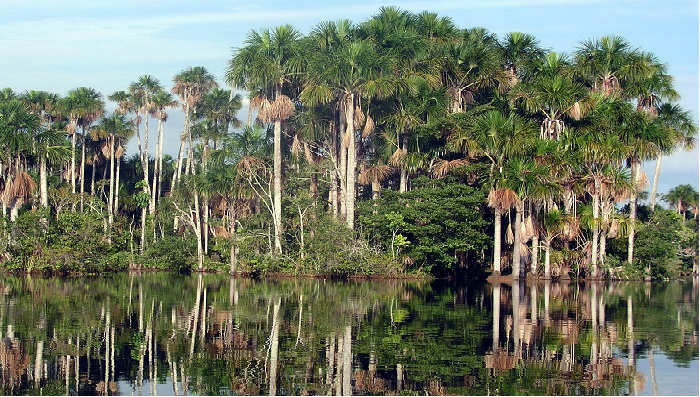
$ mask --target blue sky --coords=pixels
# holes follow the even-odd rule
[[[667,65],[683,98],[679,104],[693,112],[697,123],[699,103],[698,88],[698,0],[532,0],[467,0],[334,2],[313,0],[297,1],[193,0],[125,0],[115,1],[93,0],[4,0],[0,16],[0,88],[9,87],[18,92],[34,89],[64,94],[69,90],[81,86],[92,87],[106,95],[128,87],[131,82],[146,74],[156,77],[165,87],[172,87],[172,76],[191,66],[204,66],[223,83],[222,76],[233,49],[241,46],[246,34],[252,29],[268,28],[289,23],[305,34],[319,22],[346,18],[359,23],[376,14],[381,6],[393,5],[412,12],[429,11],[450,17],[460,28],[483,27],[501,37],[512,30],[535,34],[543,47],[559,52],[572,53],[583,40],[609,35],[619,35],[627,39],[632,45],[653,53]],[[698,188],[698,148],[663,159],[659,191],[664,192],[681,183],[689,183]],[[172,111],[172,116],[165,129],[171,142],[175,142],[183,120]],[[652,178],[653,164],[645,164],[645,170]]]

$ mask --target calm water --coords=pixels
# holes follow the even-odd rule
[[[528,394],[545,395],[698,395],[698,282],[587,284],[500,284],[480,283],[457,286],[438,282],[333,282],[329,280],[247,280],[215,275],[123,274],[97,278],[50,279],[22,277],[0,278],[0,394],[38,395],[91,394],[130,395],[313,394],[504,395]]]

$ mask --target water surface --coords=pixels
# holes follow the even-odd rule
[[[223,394],[270,395],[352,394],[463,395],[648,395],[698,395],[698,285],[691,280],[653,284],[637,283],[473,283],[458,285],[441,282],[397,281],[263,280],[240,279],[219,275],[120,274],[94,278],[68,278],[5,277],[0,280],[0,395],[214,395]]]

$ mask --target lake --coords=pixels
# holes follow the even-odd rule
[[[2,277],[0,283],[0,394],[7,395],[315,395],[385,394],[399,395],[698,395],[698,278],[660,283],[580,283],[576,282],[502,283],[477,282],[458,284],[441,281],[338,281],[319,279],[278,279],[256,280],[206,274],[145,273],[112,275],[90,278]]]

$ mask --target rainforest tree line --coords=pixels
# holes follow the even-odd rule
[[[3,232],[1,266],[7,270],[91,273],[134,267],[231,271],[252,274],[271,272],[332,275],[477,274],[511,274],[513,278],[577,276],[592,277],[672,277],[682,272],[697,271],[698,193],[689,185],[681,185],[664,195],[656,192],[662,157],[696,144],[697,127],[690,112],[679,106],[674,81],[663,62],[617,35],[585,40],[569,53],[547,50],[530,34],[515,32],[499,37],[483,28],[459,28],[448,18],[429,12],[414,13],[387,6],[366,21],[321,22],[306,35],[289,25],[251,31],[241,47],[234,49],[221,82],[204,67],[189,67],[173,77],[170,87],[149,75],[139,76],[122,90],[104,95],[90,87],[78,87],[63,95],[34,90],[18,93],[7,87],[0,94],[0,172]],[[180,136],[165,137],[165,125],[171,112],[185,113]],[[640,169],[643,161],[657,161],[652,183]],[[165,154],[163,142],[179,139],[178,153]],[[135,139],[138,153],[126,154],[124,145]],[[249,103],[247,120],[238,119],[245,102]],[[658,197],[669,203],[670,210],[659,208]],[[640,202],[651,183],[648,205]]]

